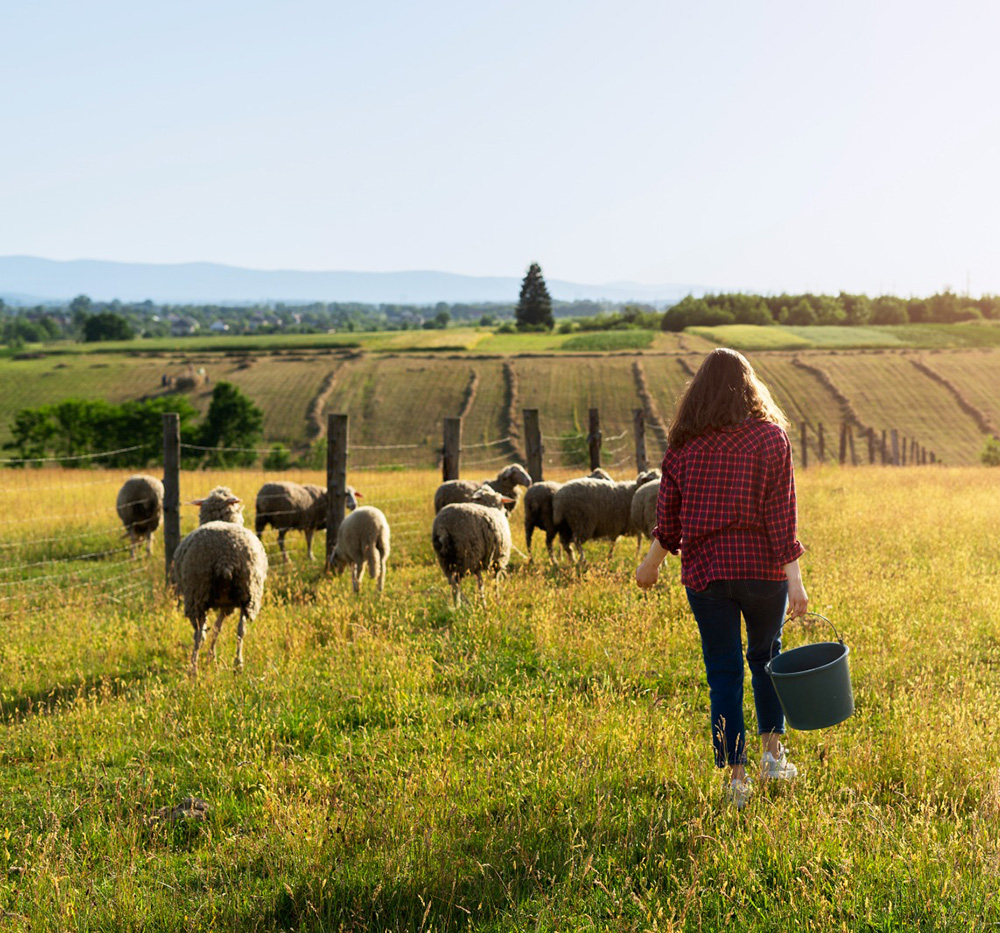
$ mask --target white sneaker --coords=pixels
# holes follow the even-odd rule
[[[725,789],[725,796],[727,801],[732,804],[738,809],[742,809],[752,796],[753,788],[752,784],[747,780],[741,780],[735,777]]]
[[[764,779],[791,780],[797,776],[797,767],[787,760],[784,749],[782,749],[779,757],[775,758],[773,754],[767,751],[763,752],[761,763],[761,774]]]

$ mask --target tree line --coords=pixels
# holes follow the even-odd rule
[[[197,423],[198,412],[185,395],[174,393],[116,404],[100,400],[71,399],[18,411],[12,425],[12,440],[2,446],[13,454],[11,466],[24,466],[26,460],[37,466],[47,460],[54,460],[66,466],[91,466],[142,468],[162,462],[163,438],[162,415],[171,411],[179,415],[182,436],[186,445],[181,459],[185,468],[225,468],[254,465],[259,459],[257,448],[263,436],[263,411],[234,384],[221,381],[214,386],[210,403],[204,419]],[[96,452],[103,452],[98,458],[91,457]]]

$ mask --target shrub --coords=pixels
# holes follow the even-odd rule
[[[981,456],[982,463],[988,466],[1000,466],[1000,439],[991,436],[987,441]]]

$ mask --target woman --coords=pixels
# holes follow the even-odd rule
[[[786,611],[792,619],[805,613],[808,601],[797,560],[804,550],[796,537],[796,502],[790,443],[785,432],[787,421],[746,358],[734,350],[719,348],[708,354],[679,402],[662,465],[656,525],[650,550],[635,572],[638,585],[645,589],[657,583],[660,565],[668,553],[681,553],[682,579],[699,630],[710,696],[712,733],[717,767],[728,767],[727,796],[740,808],[750,796],[743,707],[742,613],[747,629],[747,651],[758,726],[762,742],[762,777],[789,780],[798,772],[787,759],[781,741],[785,726],[783,711],[764,664],[780,650],[780,633]]]

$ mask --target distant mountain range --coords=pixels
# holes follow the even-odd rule
[[[57,261],[25,256],[0,257],[0,297],[9,304],[20,306],[68,300],[84,293],[93,300],[135,302],[149,299],[158,303],[341,302],[419,304],[478,302],[517,302],[521,277],[481,277],[431,271],[383,272],[256,270],[211,263],[157,264],[126,263],[94,260]],[[593,285],[546,279],[551,296],[558,300],[595,300],[673,303],[688,294],[704,294],[705,287],[688,285],[644,285],[627,281]]]

